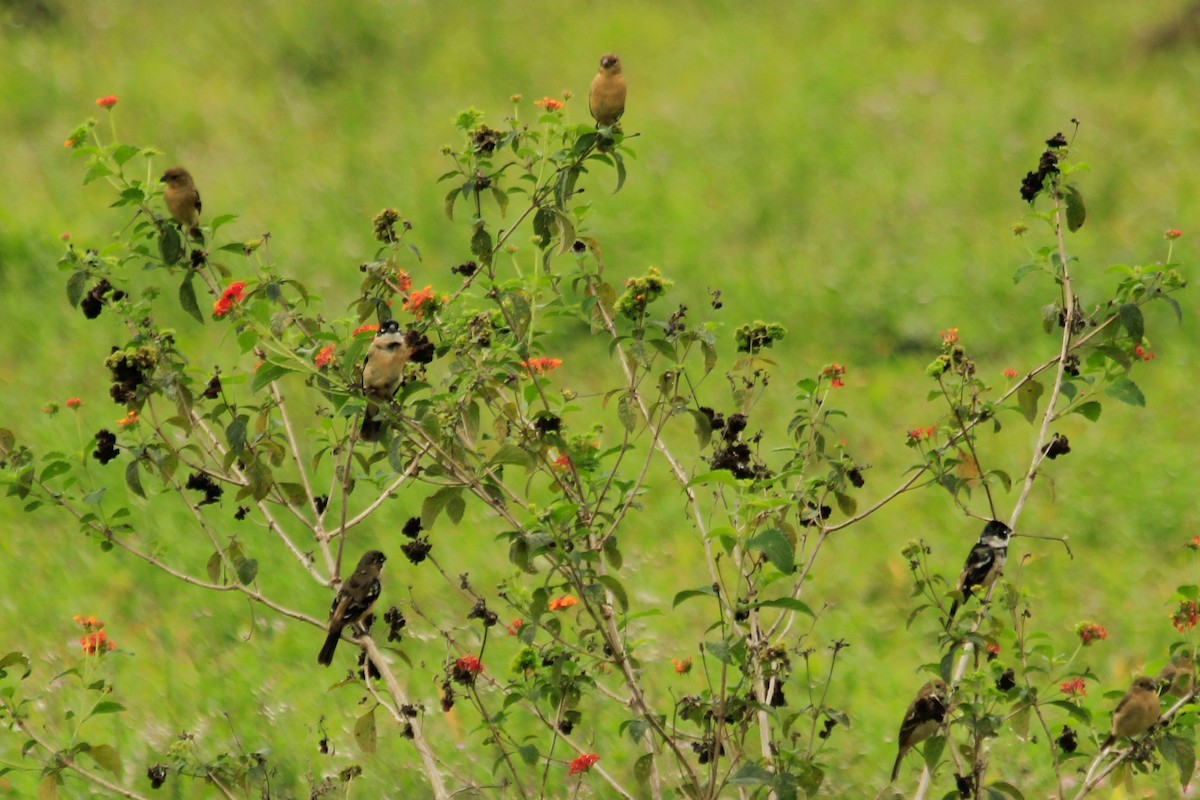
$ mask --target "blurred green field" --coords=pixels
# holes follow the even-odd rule
[[[792,383],[834,360],[849,365],[842,433],[871,469],[865,498],[884,495],[911,461],[903,433],[937,415],[922,368],[938,350],[938,330],[956,326],[989,379],[1042,362],[1059,344],[1041,333],[1039,309],[1056,295],[1044,280],[1011,281],[1030,244],[1010,232],[1025,211],[1017,189],[1050,135],[1081,119],[1077,153],[1092,169],[1080,178],[1090,218],[1070,241],[1084,305],[1104,297],[1115,280],[1106,266],[1162,259],[1164,228],[1183,228],[1174,259],[1194,272],[1200,219],[1200,39],[1154,48],[1149,36],[1180,14],[1184,2],[943,4],[886,2],[614,3],[599,8],[548,2],[319,4],[315,3],[85,4],[54,0],[0,2],[0,187],[0,287],[2,299],[0,426],[68,452],[90,451],[89,434],[119,416],[105,395],[106,336],[67,304],[56,264],[64,231],[81,247],[102,243],[125,221],[101,185],[81,186],[82,168],[61,142],[85,116],[104,117],[94,98],[118,94],[115,116],[124,139],[157,147],[198,176],[206,214],[239,213],[233,236],[250,240],[271,231],[271,255],[282,270],[302,276],[336,315],[356,296],[375,211],[393,205],[411,222],[425,261],[412,269],[417,285],[450,286],[449,267],[469,258],[466,235],[443,215],[440,146],[454,141],[454,114],[473,105],[498,124],[516,93],[529,99],[571,91],[570,118],[586,121],[586,88],[601,52],[620,52],[631,92],[624,124],[638,157],[619,195],[608,177],[589,179],[593,227],[612,280],[657,266],[676,281],[677,300],[699,310],[719,287],[726,342],[742,321],[781,321],[791,333],[776,350],[775,394],[754,422],[783,431]],[[126,711],[110,733],[143,791],[143,768],[183,730],[210,756],[234,746],[270,752],[278,797],[307,796],[306,782],[360,761],[373,787],[410,787],[413,749],[386,727],[377,756],[360,756],[349,733],[355,714],[353,690],[325,692],[336,676],[312,665],[319,638],[311,629],[263,616],[232,595],[204,595],[82,540],[68,518],[0,502],[1,653],[20,648],[48,678],[74,657],[73,613],[103,617],[124,655],[114,661]],[[1074,623],[1089,618],[1108,626],[1110,638],[1084,655],[1109,690],[1166,655],[1170,592],[1200,578],[1185,544],[1197,532],[1196,295],[1187,291],[1181,326],[1165,306],[1149,308],[1147,326],[1157,359],[1134,374],[1148,398],[1145,410],[1108,403],[1097,425],[1076,416],[1062,424],[1073,450],[1034,491],[1022,527],[1072,539],[1074,561],[1052,543],[1018,539],[1012,552],[1032,556],[1008,574],[1040,598],[1034,623],[1069,650]],[[883,785],[895,751],[894,737],[921,663],[937,658],[931,620],[907,631],[909,574],[900,549],[922,536],[933,546],[933,563],[952,580],[978,530],[942,492],[913,494],[832,542],[804,599],[831,606],[811,643],[818,677],[829,641],[847,639],[830,691],[854,722],[830,740],[828,797],[867,796]],[[641,514],[654,546],[623,545],[640,600],[668,611],[673,593],[706,582],[701,564],[679,560],[696,545],[679,494]],[[453,538],[444,527],[433,540],[449,571],[490,587],[509,575],[504,566],[472,563],[471,538],[495,533],[488,519],[470,513]],[[1007,744],[993,755],[993,772],[1040,797],[1051,789],[1043,744]],[[644,661],[664,665],[651,682],[695,691],[671,673],[672,642],[698,642],[703,621],[686,608],[670,617],[679,635],[644,643]],[[188,518],[153,504],[163,546],[202,573],[207,547],[186,537]],[[1014,414],[986,451],[997,467],[1021,472],[1034,431]],[[263,569],[264,588],[320,617],[327,594]],[[589,389],[583,344],[562,340],[563,379]],[[0,797],[30,797],[37,775],[0,776]],[[39,413],[45,404],[78,395],[88,401],[78,419]],[[399,600],[419,574],[395,558],[387,589]],[[385,517],[395,528],[418,509],[420,498],[400,494]],[[440,732],[479,752],[478,734],[452,717]],[[1137,786],[1168,797],[1176,780],[1166,767]],[[1,737],[0,764],[22,764],[17,737]],[[1103,727],[1111,704],[1095,686],[1088,698]],[[337,754],[317,755],[321,715]],[[204,797],[202,788],[172,782],[169,797]],[[441,659],[445,646],[426,633],[423,656]],[[411,687],[435,708],[435,684]],[[594,731],[598,753],[618,732]]]

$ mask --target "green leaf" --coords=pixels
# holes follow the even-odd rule
[[[114,701],[101,701],[91,711],[88,718],[104,714],[115,713],[126,710],[123,705]]]
[[[38,789],[38,800],[59,800],[58,787],[61,782],[61,774],[56,770],[46,775],[39,784]]]
[[[752,607],[761,608],[780,608],[805,614],[810,617],[815,617],[814,613],[809,606],[802,601],[796,598],[784,597],[754,603]]]
[[[438,517],[449,505],[455,498],[461,503],[461,487],[448,486],[440,489],[423,500],[421,513],[422,527],[427,530],[432,528]]]
[[[255,372],[251,387],[252,391],[256,392],[283,376],[294,371],[281,365],[269,362],[266,362],[259,366]]]
[[[729,783],[736,786],[747,786],[772,782],[775,776],[756,762],[746,760],[729,779]]]
[[[1195,770],[1196,760],[1196,747],[1195,742],[1185,738],[1168,734],[1158,744],[1159,753],[1179,771],[1181,784],[1184,788],[1190,783]]]
[[[1090,421],[1094,422],[1098,420],[1101,414],[1102,406],[1100,402],[1096,401],[1088,401],[1074,408],[1071,413],[1076,413],[1080,414]]]
[[[140,480],[139,463],[137,460],[132,460],[127,466],[125,472],[125,478],[126,484],[130,491],[140,497],[145,498],[145,493]]]
[[[548,248],[552,242],[553,238],[553,228],[555,217],[548,207],[539,207],[534,216],[533,223],[533,228],[535,236],[538,240],[537,244],[540,249],[544,250]]]
[[[1030,380],[1023,384],[1017,393],[1018,404],[1022,413],[1028,422],[1032,423],[1036,420],[1038,400],[1044,392],[1044,386],[1035,380]]]
[[[857,509],[857,502],[853,496],[835,491],[835,497],[840,511],[847,517],[853,517]]]
[[[369,754],[376,753],[377,733],[373,707],[357,719],[353,732],[356,743],[362,752]]]
[[[112,159],[119,165],[123,165],[141,151],[139,147],[129,144],[121,144],[116,147],[112,154]]]
[[[77,271],[72,274],[67,283],[66,291],[69,303],[72,307],[78,307],[83,296],[88,276],[87,272],[81,271]]]
[[[94,745],[82,751],[102,769],[119,778],[123,772],[122,762],[118,751],[110,745]]]
[[[712,483],[717,483],[736,487],[737,481],[729,470],[723,469],[706,472],[696,476],[689,481],[686,488],[706,485]]]
[[[1025,800],[1025,797],[1019,789],[1011,784],[1003,781],[997,781],[988,785],[985,789],[991,795],[997,795],[1014,800]]]
[[[0,677],[6,677],[8,668],[21,663],[25,669],[22,675],[22,680],[28,677],[31,673],[32,669],[30,660],[24,653],[17,651],[13,651],[0,658]]]
[[[1075,185],[1067,185],[1065,194],[1067,226],[1069,231],[1074,232],[1083,226],[1086,219],[1086,209],[1082,196]]]
[[[225,432],[228,445],[231,451],[237,455],[241,455],[245,448],[247,436],[247,429],[248,417],[245,415],[237,415],[230,423],[227,427]]]
[[[627,393],[622,395],[618,403],[618,417],[621,423],[627,432],[631,433],[635,430],[637,422],[636,405],[636,401],[633,393]]]
[[[1130,303],[1120,305],[1119,312],[1120,322],[1135,344],[1140,344],[1144,335],[1144,317],[1142,311],[1137,305]]]
[[[220,552],[214,552],[208,560],[206,567],[207,573],[210,580],[214,584],[219,582],[223,560]]]
[[[511,444],[506,444],[501,447],[488,463],[492,465],[511,464],[517,465],[522,467],[529,468],[532,464],[530,456],[528,452],[520,446]]]
[[[479,260],[481,264],[485,266],[490,265],[492,254],[492,238],[483,223],[477,223],[474,230],[471,240],[471,251]]]
[[[634,775],[638,786],[644,790],[649,787],[655,755],[651,752],[639,757],[635,763],[634,768]]]
[[[1020,266],[1016,269],[1013,276],[1013,280],[1014,284],[1018,284],[1024,276],[1034,271],[1039,269],[1039,265],[1031,263]]]
[[[179,262],[183,256],[184,251],[180,236],[176,228],[168,224],[163,224],[160,230],[158,240],[159,251],[162,259],[166,265],[170,266]]]
[[[612,575],[597,575],[596,580],[606,588],[616,602],[622,612],[628,612],[629,606],[628,596],[623,586]]]
[[[181,283],[178,292],[178,297],[182,310],[194,319],[203,324],[204,318],[199,306],[192,279],[194,274],[189,273]]]
[[[237,573],[239,581],[242,585],[250,585],[256,579],[258,572],[258,559],[239,557],[233,560],[233,564]]]
[[[930,772],[933,773],[940,759],[946,743],[945,737],[939,735],[932,737],[926,742],[923,753],[924,761]]]
[[[534,744],[527,744],[518,748],[518,753],[526,766],[532,767],[537,763],[540,756],[538,747]]]
[[[768,529],[758,534],[747,541],[746,546],[755,549],[761,550],[775,567],[785,575],[790,574],[794,571],[794,549],[790,541],[777,529]]]
[[[97,160],[92,162],[89,166],[85,174],[83,182],[86,185],[101,177],[112,175],[112,171],[102,162]]]
[[[719,593],[710,585],[701,588],[681,591],[676,594],[673,601],[672,608],[676,608],[683,603],[693,598],[702,596],[717,597]]]
[[[1145,398],[1139,387],[1131,380],[1125,377],[1119,377],[1105,390],[1107,394],[1127,404],[1141,407],[1145,407]]]

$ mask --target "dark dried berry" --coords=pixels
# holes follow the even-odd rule
[[[405,335],[406,342],[411,350],[409,360],[417,364],[428,364],[433,361],[435,354],[435,346],[425,335],[413,330],[408,330]]]
[[[1047,458],[1053,460],[1062,455],[1068,454],[1070,450],[1068,438],[1056,432],[1051,441],[1041,448],[1043,453]]]
[[[995,681],[996,689],[1002,692],[1007,692],[1016,686],[1015,678],[1015,673],[1013,669],[1009,668]]]
[[[99,461],[101,465],[105,465],[116,458],[120,451],[116,446],[116,436],[105,428],[94,435],[97,442],[97,447],[92,455]]]
[[[151,783],[151,789],[159,789],[165,782],[168,775],[168,770],[166,765],[160,763],[156,763],[148,768],[146,774]]]
[[[413,540],[402,545],[401,550],[411,563],[415,565],[424,561],[427,555],[431,551],[432,546],[427,537]]]
[[[218,375],[214,374],[206,386],[205,390],[201,393],[201,397],[208,399],[216,399],[220,396],[222,385]]]
[[[405,523],[402,529],[402,533],[406,538],[415,539],[422,530],[422,524],[419,517],[410,517]]]
[[[483,598],[479,598],[476,602],[471,610],[468,614],[468,619],[481,619],[486,627],[490,627],[498,624],[498,615],[487,607],[486,603]]]
[[[223,493],[223,488],[216,483],[208,474],[197,471],[189,475],[184,489],[204,492],[205,497],[196,505],[201,506],[218,502]]]
[[[478,264],[474,261],[468,261],[451,268],[451,272],[468,278],[474,275],[478,270]]]
[[[247,516],[250,510],[247,506],[238,506],[234,516],[236,520],[243,521]]]
[[[328,495],[321,495],[313,498],[313,501],[315,509],[318,514],[323,514],[327,508],[329,503],[329,499]]]
[[[544,413],[536,419],[534,425],[538,433],[543,436],[561,431],[561,418],[552,414]]]
[[[856,466],[847,471],[847,477],[851,484],[856,488],[862,488],[865,484],[865,479],[860,468]]]
[[[395,606],[391,606],[383,615],[384,622],[388,625],[389,629],[387,640],[390,642],[398,641],[402,638],[400,632],[406,625],[406,620],[401,611]]]
[[[1068,726],[1064,725],[1062,732],[1056,740],[1057,745],[1065,754],[1070,754],[1076,751],[1078,744],[1077,737],[1075,731]]]

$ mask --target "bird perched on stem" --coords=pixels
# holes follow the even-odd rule
[[[622,74],[622,68],[618,56],[610,53],[601,58],[598,72],[591,84],[589,94],[589,111],[600,127],[611,127],[619,120],[625,109],[626,87]]]
[[[370,612],[381,592],[380,574],[386,558],[382,552],[373,549],[362,556],[354,572],[343,584],[335,596],[331,609],[328,634],[317,660],[320,665],[330,665],[344,626],[357,624]]]
[[[987,589],[1002,572],[1006,560],[1008,543],[1012,530],[1005,524],[997,520],[989,520],[986,525],[977,542],[969,553],[955,588],[962,596],[961,602],[956,598],[953,602],[948,615],[947,626],[952,622],[958,608],[968,600],[976,589]]]
[[[947,686],[941,679],[935,678],[923,685],[906,711],[898,736],[899,749],[891,775],[891,782],[896,780],[904,757],[915,745],[929,738],[940,728],[947,711]]]
[[[368,401],[361,425],[360,437],[365,441],[376,442],[381,438],[384,422],[377,418],[380,411],[380,405],[388,402],[393,398],[403,379],[404,368],[412,352],[397,320],[385,320],[370,345],[363,365],[362,386]]]
[[[1194,680],[1194,662],[1190,652],[1182,650],[1173,655],[1157,676],[1157,684],[1160,695],[1168,695],[1172,697],[1182,697],[1193,688]]]
[[[204,242],[203,235],[199,227],[200,214],[202,205],[200,196],[190,172],[181,167],[172,167],[165,171],[159,181],[166,184],[163,194],[164,201],[171,216],[187,233],[194,241]]]
[[[1102,745],[1101,750],[1107,749],[1120,737],[1132,737],[1140,734],[1152,727],[1159,717],[1160,703],[1155,680],[1147,676],[1138,676],[1112,713],[1111,732]]]

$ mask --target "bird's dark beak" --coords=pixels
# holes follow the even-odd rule
[[[165,182],[167,181],[167,177],[164,173],[164,175],[160,177],[160,182]]]

